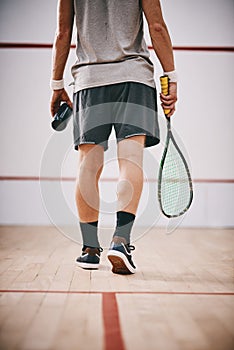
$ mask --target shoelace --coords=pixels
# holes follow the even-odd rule
[[[128,244],[126,246],[129,251],[129,252],[135,250],[135,246]]]

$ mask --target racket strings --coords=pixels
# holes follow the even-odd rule
[[[166,157],[163,165],[161,181],[161,191],[160,195],[162,208],[165,214],[169,216],[176,216],[186,211],[191,201],[191,181],[189,176],[188,171],[180,154],[174,145],[172,141],[170,141],[168,147]]]

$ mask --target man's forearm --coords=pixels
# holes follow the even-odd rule
[[[169,35],[168,30],[163,18],[160,0],[142,0],[142,7],[148,23],[151,38],[153,47],[158,58],[165,73],[166,72],[170,72],[175,70],[174,62],[173,53],[171,40]]]
[[[168,31],[166,26],[163,22],[162,24],[153,24],[153,25],[149,27],[152,43],[155,52],[161,64],[164,71],[165,72],[169,72],[174,70],[175,69],[173,53],[172,45]]]
[[[74,4],[73,0],[58,0],[57,7],[57,25],[56,34],[53,47],[52,64],[51,79],[50,86],[53,92],[51,97],[50,106],[51,115],[54,116],[57,112],[62,101],[66,102],[72,109],[72,103],[64,87],[63,76],[65,67],[67,60],[69,54],[72,34],[74,18]]]
[[[58,34],[55,39],[53,49],[52,70],[52,77],[50,77],[54,80],[61,80],[63,77],[63,75],[70,49],[71,39],[71,33],[65,33],[60,35]]]

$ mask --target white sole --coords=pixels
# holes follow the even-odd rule
[[[76,264],[80,267],[84,269],[90,269],[90,270],[94,269],[98,269],[100,265],[101,264],[95,264],[87,263],[77,262],[76,260]]]
[[[136,271],[136,269],[132,267],[127,258],[124,254],[118,251],[114,250],[110,250],[107,254],[107,256],[109,260],[113,266],[112,272],[121,274],[121,270],[122,271],[125,271],[125,275],[126,274],[129,273],[134,274]],[[124,272],[122,272],[123,275],[124,273]]]

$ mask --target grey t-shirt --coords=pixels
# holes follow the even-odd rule
[[[72,74],[74,78],[75,87],[74,92],[84,89],[94,87],[118,83],[129,81],[142,83],[154,87],[154,67],[149,57],[150,55],[143,36],[143,17],[141,4],[141,0],[74,0],[77,32],[77,60],[72,69]]]

